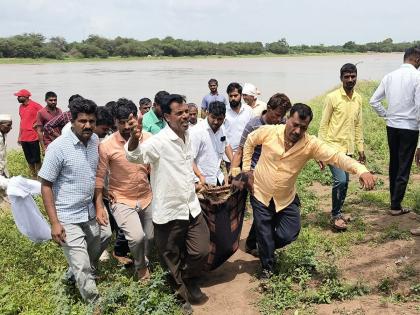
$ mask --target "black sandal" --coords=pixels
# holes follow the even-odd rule
[[[406,214],[411,212],[411,210],[407,208],[401,208],[403,209],[392,210],[392,209],[388,211],[391,216],[397,216]]]

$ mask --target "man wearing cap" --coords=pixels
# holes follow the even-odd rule
[[[6,134],[9,133],[12,128],[12,120],[11,115],[7,114],[0,114],[0,175],[6,177],[8,177],[7,164],[6,157]]]
[[[249,83],[245,83],[243,87],[242,96],[245,103],[251,107],[254,117],[260,117],[265,110],[267,109],[267,104],[264,102],[258,99],[257,96],[261,94],[260,92],[253,84]]]
[[[32,178],[36,178],[36,177],[41,165],[41,160],[38,134],[34,128],[36,124],[37,116],[38,111],[42,109],[41,105],[35,102],[30,99],[31,94],[27,89],[22,89],[14,94],[20,104],[19,113],[21,119],[19,133],[18,142],[22,147],[27,162],[28,162]]]

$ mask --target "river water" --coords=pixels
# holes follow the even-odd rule
[[[10,147],[16,147],[19,121],[17,100],[13,93],[22,88],[31,90],[33,100],[43,105],[45,92],[50,91],[57,92],[60,109],[66,110],[69,96],[76,93],[93,100],[99,105],[103,105],[107,102],[122,97],[132,99],[137,105],[139,98],[146,97],[152,98],[157,91],[162,90],[187,96],[187,101],[200,104],[203,96],[208,93],[207,82],[210,78],[218,79],[220,92],[225,94],[227,84],[234,81],[242,83],[249,82],[257,86],[262,93],[260,98],[266,102],[275,92],[283,92],[291,98],[292,102],[305,101],[326,91],[339,83],[339,69],[345,62],[358,63],[358,79],[379,80],[387,73],[397,68],[402,63],[402,54],[362,54],[319,56],[278,57],[256,58],[187,59],[124,61],[82,62],[39,64],[8,64],[0,65],[0,112],[13,114],[14,128],[8,136],[7,142]]]

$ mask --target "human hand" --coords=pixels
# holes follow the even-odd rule
[[[141,138],[142,134],[142,124],[143,116],[140,112],[139,115],[137,119],[136,118],[133,114],[130,114],[128,120],[128,124],[131,130],[131,136],[136,138],[139,139]]]
[[[252,171],[247,172],[246,174],[248,177],[247,186],[250,193],[252,196],[254,193],[254,172]]]
[[[102,205],[98,207],[97,206],[96,215],[96,219],[99,224],[103,226],[104,226],[108,225],[108,216],[106,211]]]
[[[365,164],[366,162],[366,157],[364,153],[364,151],[360,151],[362,152],[359,152],[359,157],[358,162],[362,164]]]
[[[415,160],[417,167],[420,167],[420,148],[417,148],[415,155]]]
[[[51,234],[52,238],[57,244],[62,245],[66,242],[65,241],[66,236],[64,227],[58,222],[54,224],[53,224],[51,228]]]
[[[370,190],[374,188],[375,184],[375,177],[369,172],[365,172],[360,175],[359,181],[361,185],[361,188],[363,188],[366,190]]]
[[[116,198],[113,192],[109,191],[108,192],[108,197],[110,204],[112,204],[116,202]]]
[[[320,161],[317,161],[318,164],[321,171],[323,171],[325,169],[325,165],[324,162]]]

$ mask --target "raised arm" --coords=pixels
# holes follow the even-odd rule
[[[131,129],[131,135],[129,140],[124,146],[125,151],[127,160],[133,163],[142,164],[151,164],[159,158],[159,150],[156,148],[154,143],[150,144],[150,140],[147,146],[141,143],[143,139],[142,122],[143,116],[140,114],[138,118],[130,114],[128,123]]]

